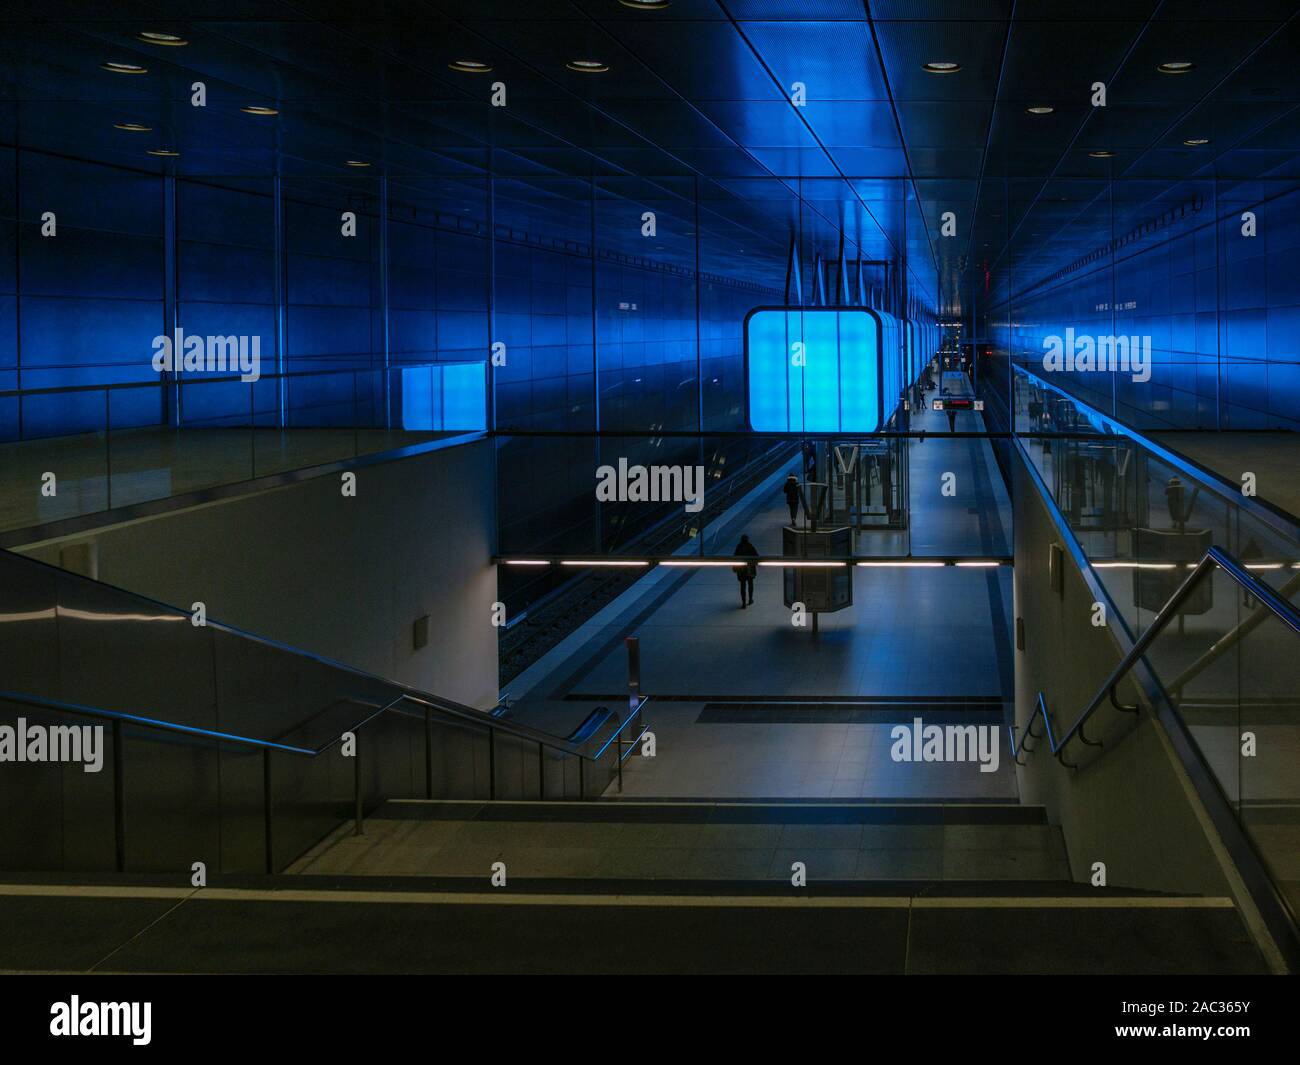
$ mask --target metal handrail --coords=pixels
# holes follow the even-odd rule
[[[1083,726],[1106,699],[1117,709],[1135,713],[1138,707],[1128,707],[1118,702],[1115,691],[1125,675],[1143,656],[1150,645],[1172,618],[1177,616],[1178,608],[1205,574],[1216,565],[1300,636],[1300,613],[1287,601],[1254,577],[1235,559],[1217,547],[1211,546],[1186,579],[1168,600],[1059,741],[1055,737],[1045,699],[1040,690],[1035,710],[1026,724],[1018,744],[1014,725],[1008,725],[1013,756],[1020,765],[1020,750],[1032,753],[1036,748],[1024,747],[1024,741],[1035,737],[1032,732],[1036,717],[1041,716],[1045,725],[1045,737],[1052,752],[1066,768],[1078,768],[1063,758],[1064,747],[1076,736],[1088,745],[1099,746],[1099,742],[1090,740],[1083,734]]]
[[[0,702],[10,702],[42,709],[94,717],[141,726],[157,730],[195,735],[267,750],[278,750],[312,757],[320,752],[312,749],[242,736],[128,713],[55,700],[29,693],[0,689]]]

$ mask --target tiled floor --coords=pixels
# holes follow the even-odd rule
[[[652,698],[650,720],[661,742],[659,759],[630,768],[624,780],[627,795],[758,797],[924,797],[1014,798],[1015,787],[1004,744],[999,772],[982,774],[972,765],[903,765],[889,760],[889,725],[779,724],[697,724],[705,698],[977,696],[1009,699],[1012,686],[1009,630],[1011,569],[853,569],[854,605],[819,618],[819,634],[793,626],[783,599],[781,569],[760,568],[753,606],[741,609],[738,583],[730,569],[655,571],[515,683],[516,718],[567,733],[596,705],[627,690],[626,634],[640,637],[641,690]],[[929,439],[913,446],[913,532],[929,551],[956,550],[975,555],[1009,551],[1006,496],[986,441]],[[720,518],[715,538],[731,548],[743,530],[762,553],[780,553],[780,530],[789,518],[780,489],[784,470]],[[945,497],[940,491],[943,472],[956,472],[959,497]]]
[[[664,701],[649,703],[645,718],[655,735],[655,758],[630,757],[624,766],[623,797],[722,798],[782,798],[1016,800],[1018,792],[1005,729],[997,728],[998,756],[997,771],[984,773],[976,762],[905,762],[892,759],[891,724],[702,724],[697,721],[702,704]],[[899,715],[899,723],[911,724],[911,716]],[[612,785],[607,795],[618,794]]]

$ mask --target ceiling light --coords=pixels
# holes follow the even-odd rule
[[[1115,152],[1108,150],[1096,150],[1088,153],[1091,158],[1113,158],[1116,154]]]
[[[114,128],[125,131],[136,132],[148,132],[152,130],[152,127],[137,123],[123,122],[114,124]]]
[[[1054,113],[1055,108],[1048,105],[1037,105],[1026,108],[1027,113],[1035,115],[1046,115]]]
[[[344,161],[348,167],[365,168],[371,165],[369,162],[355,159],[349,159]]]
[[[263,116],[272,116],[280,114],[278,109],[272,107],[259,105],[251,105],[240,108],[242,112],[254,115]]]
[[[107,61],[101,65],[101,69],[116,73],[129,74],[147,74],[147,68],[134,64],[112,61]]]
[[[609,71],[608,65],[600,61],[592,60],[581,60],[575,59],[566,63],[566,67],[571,70],[578,72],[589,73],[597,73]]]
[[[623,6],[635,9],[650,10],[660,10],[668,7],[670,0],[619,0],[619,3]]]
[[[1183,143],[1186,146],[1193,147],[1202,146],[1211,142],[1208,138],[1190,138],[1184,140]]]
[[[508,565],[531,566],[548,566],[552,563],[546,560],[526,559],[507,559],[504,563]]]
[[[618,567],[642,567],[650,565],[648,561],[631,559],[623,560],[603,559],[587,560],[566,560],[561,561],[562,566]]]
[[[143,42],[156,45],[176,47],[188,45],[189,41],[177,35],[165,33],[147,31],[143,31],[137,34],[137,39]]]
[[[467,73],[485,73],[492,71],[492,66],[485,62],[474,60],[460,59],[449,63],[449,67],[455,71]]]
[[[1189,72],[1194,68],[1195,64],[1189,61],[1183,60],[1161,62],[1156,68],[1160,73],[1167,74],[1184,74]]]
[[[154,156],[165,157],[176,157],[180,154],[178,151],[166,148],[147,149],[147,154]]]
[[[960,70],[960,64],[949,61],[931,61],[923,64],[923,69],[927,72],[934,74],[947,74],[954,73]]]

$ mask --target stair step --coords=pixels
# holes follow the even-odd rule
[[[488,878],[499,862],[505,865],[507,878],[669,882],[791,881],[801,873],[806,881],[905,881],[919,883],[996,880],[1071,882],[1061,831],[1048,823],[1041,807],[982,804],[792,804],[500,802],[493,803],[393,801],[365,820],[365,834],[355,835],[347,825],[295,863],[288,872],[312,876]]]
[[[971,897],[813,896],[756,898],[751,895],[634,896],[605,892],[528,893],[517,887],[472,893],[361,890],[341,886],[307,890],[308,878],[265,877],[263,889],[214,886],[197,892],[172,877],[172,888],[106,887],[96,894],[83,885],[60,891],[53,885],[34,885],[31,892],[0,884],[12,933],[0,939],[0,969],[85,971],[107,956],[110,971],[186,973],[674,973],[854,973],[1081,974],[1263,973],[1265,967],[1230,900],[1103,896]]]

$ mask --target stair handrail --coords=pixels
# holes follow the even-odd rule
[[[1064,750],[1067,744],[1077,736],[1087,745],[1100,746],[1099,741],[1089,740],[1082,729],[1094,712],[1106,701],[1121,711],[1136,713],[1138,706],[1126,706],[1117,700],[1116,689],[1127,673],[1144,655],[1147,649],[1172,618],[1177,616],[1179,607],[1199,582],[1213,567],[1218,566],[1242,588],[1261,602],[1263,608],[1283,622],[1296,634],[1300,636],[1300,614],[1288,601],[1250,574],[1240,562],[1218,547],[1211,545],[1188,576],[1169,598],[1146,629],[1107,678],[1067,731],[1057,740],[1043,693],[1038,692],[1037,703],[1018,740],[1014,724],[1008,726],[1012,754],[1018,764],[1023,765],[1020,752],[1032,753],[1036,748],[1023,746],[1026,739],[1038,739],[1031,731],[1038,717],[1042,718],[1050,751],[1066,768],[1079,768],[1064,759]]]

